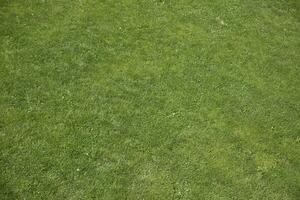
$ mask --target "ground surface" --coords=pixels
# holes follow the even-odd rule
[[[296,0],[198,0],[125,0],[121,1],[103,0],[64,0],[60,1],[40,0],[0,0],[0,168],[0,199],[185,199],[252,199],[293,200],[300,196],[300,40],[300,3]]]

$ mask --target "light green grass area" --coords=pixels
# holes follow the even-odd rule
[[[23,199],[30,200],[55,199],[154,200],[222,200],[232,199],[241,200],[295,200],[300,198],[300,0],[70,0],[0,0],[0,199]]]

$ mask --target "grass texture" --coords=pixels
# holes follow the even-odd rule
[[[138,199],[153,200],[157,199],[170,200],[206,199],[211,200],[296,200],[300,196],[300,4],[297,0],[98,0],[0,0],[0,199],[76,199],[133,200]]]

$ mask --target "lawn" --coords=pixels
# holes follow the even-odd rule
[[[77,0],[0,0],[0,199],[23,199],[34,200],[51,199],[156,200],[220,200],[295,200],[300,198],[300,0]]]

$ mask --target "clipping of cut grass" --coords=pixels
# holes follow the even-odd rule
[[[137,199],[180,199],[184,200],[203,199],[215,200],[224,199],[251,200],[295,200],[300,197],[300,6],[297,0],[148,0],[126,0],[120,1],[102,0],[0,0],[0,199],[102,199],[106,200]]]

